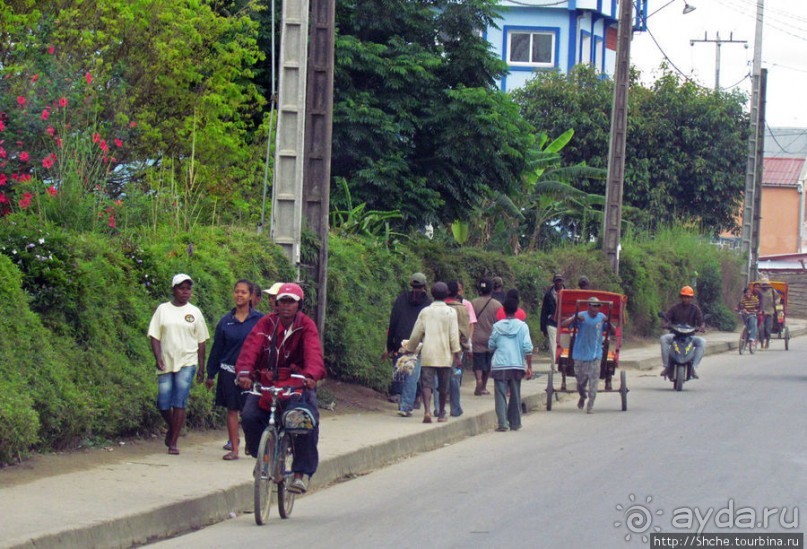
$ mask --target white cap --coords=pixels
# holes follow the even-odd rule
[[[283,283],[279,282],[277,282],[268,289],[263,290],[263,293],[265,293],[271,296],[276,296],[283,285]]]
[[[186,274],[181,273],[175,275],[172,280],[172,287],[174,287],[186,281],[191,281],[189,282],[193,283],[193,281],[190,276]]]

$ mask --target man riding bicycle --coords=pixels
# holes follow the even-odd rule
[[[753,288],[750,286],[745,289],[744,294],[739,303],[736,309],[742,317],[744,325],[748,335],[749,345],[753,348],[757,339],[757,331],[758,315],[760,311],[760,301]]]
[[[300,374],[306,377],[302,401],[308,404],[318,422],[311,434],[294,436],[294,462],[292,466],[294,479],[288,491],[295,493],[304,493],[307,489],[303,475],[313,476],[318,466],[318,452],[319,416],[317,407],[316,382],[324,378],[326,374],[318,330],[312,319],[300,311],[304,297],[303,289],[295,283],[286,283],[281,286],[276,298],[277,310],[261,318],[246,338],[235,366],[238,385],[243,389],[249,389],[255,381],[267,386],[291,374]],[[248,394],[242,411],[241,420],[245,435],[247,453],[256,457],[261,435],[269,422],[270,396],[266,393],[262,396]]]
[[[681,302],[673,306],[667,311],[664,326],[679,324],[686,324],[699,328],[701,332],[705,331],[704,317],[701,310],[694,302],[694,289],[690,286],[684,286],[680,291]],[[661,336],[660,340],[663,366],[660,376],[665,377],[669,374],[669,354],[674,335],[670,333]],[[693,340],[695,351],[693,360],[691,378],[699,379],[696,370],[704,354],[705,346],[705,339],[694,335]]]

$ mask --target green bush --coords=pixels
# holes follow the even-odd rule
[[[248,278],[264,286],[298,277],[281,250],[264,235],[235,227],[195,227],[185,233],[166,227],[122,234],[78,233],[15,215],[0,220],[0,391],[0,460],[13,460],[33,449],[65,448],[89,438],[147,434],[163,427],[155,406],[156,380],[146,329],[156,306],[170,298],[170,278],[179,271],[189,273],[195,281],[192,302],[202,310],[212,334],[218,319],[232,307],[232,287],[237,279]],[[535,345],[541,343],[538,328],[541,300],[554,272],[564,273],[571,288],[582,273],[588,276],[595,288],[628,294],[627,334],[656,335],[658,324],[655,314],[678,301],[678,289],[686,283],[697,287],[699,302],[717,327],[732,328],[734,316],[725,305],[733,305],[741,289],[741,258],[710,245],[696,235],[679,229],[624,241],[619,278],[612,273],[601,251],[592,245],[564,247],[536,253],[508,256],[417,236],[390,247],[371,237],[331,235],[329,242],[328,300],[324,351],[329,377],[386,391],[391,377],[391,364],[381,361],[391,304],[408,283],[411,272],[423,271],[430,281],[460,279],[465,284],[465,298],[476,298],[476,283],[481,277],[503,276],[506,288],[519,288]],[[203,428],[222,424],[223,411],[214,407],[211,392],[194,385],[188,409],[188,426]],[[318,288],[303,270],[307,312],[312,313]],[[317,253],[316,238],[307,232],[302,252],[306,263]]]

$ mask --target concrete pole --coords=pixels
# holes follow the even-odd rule
[[[744,273],[747,284],[751,282],[756,270],[756,265],[753,261],[757,251],[753,249],[753,242],[756,241],[758,246],[758,236],[753,233],[758,230],[758,225],[755,221],[755,207],[757,203],[756,193],[761,184],[757,185],[756,179],[758,152],[761,144],[759,126],[760,114],[759,116],[762,47],[764,0],[757,0],[757,10],[752,77],[752,93],[750,113],[750,126],[743,213],[743,220],[741,241],[742,251],[747,254],[747,261],[744,267]]]
[[[611,118],[608,171],[606,186],[606,201],[602,231],[604,252],[615,274],[619,273],[619,255],[621,235],[621,220],[627,131],[630,48],[632,36],[632,2],[628,0],[621,0],[620,5],[613,102]]]

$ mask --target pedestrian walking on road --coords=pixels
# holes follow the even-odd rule
[[[550,357],[550,368],[555,371],[556,362],[557,328],[557,321],[556,317],[557,313],[558,297],[560,290],[565,289],[564,278],[562,274],[555,274],[553,278],[553,284],[546,291],[543,298],[540,320],[540,330],[546,339]]]
[[[391,357],[394,372],[402,343],[411,334],[420,312],[432,302],[427,293],[427,279],[423,273],[417,272],[410,277],[410,289],[400,293],[393,304],[390,315],[387,333],[386,349],[382,355],[382,362]],[[402,376],[398,406],[398,414],[403,417],[411,417],[417,397],[417,389],[421,372],[421,362],[419,356],[412,372]]]
[[[239,458],[239,413],[242,407],[241,389],[236,386],[235,365],[244,341],[262,315],[251,306],[254,295],[253,286],[260,292],[259,287],[247,280],[243,279],[235,283],[233,294],[235,307],[221,318],[216,327],[214,334],[214,340],[207,364],[207,377],[205,385],[209,391],[216,382],[215,404],[227,409],[226,422],[229,440],[225,446],[228,453],[223,456],[223,460],[235,460]]]
[[[177,444],[179,434],[185,423],[187,402],[195,374],[199,383],[203,382],[203,370],[205,362],[205,343],[209,336],[208,329],[201,311],[189,302],[192,295],[192,280],[189,275],[180,273],[174,276],[172,280],[173,299],[158,306],[152,317],[148,330],[152,351],[155,358],[158,380],[157,406],[167,426],[165,441],[169,454],[176,455],[180,453]]]
[[[480,295],[472,303],[477,319],[477,323],[472,337],[473,367],[476,383],[474,395],[479,396],[489,394],[487,390],[487,383],[491,368],[492,352],[489,348],[488,344],[497,313],[502,306],[500,302],[491,296],[493,285],[491,279],[483,279],[478,282],[477,288]]]
[[[418,344],[422,342],[421,357],[422,365],[421,376],[422,396],[424,411],[423,423],[431,423],[432,419],[429,405],[431,401],[432,391],[435,386],[435,377],[439,377],[439,399],[438,422],[446,422],[445,405],[447,400],[452,364],[455,368],[461,366],[459,330],[456,312],[444,302],[449,294],[448,286],[443,282],[436,282],[432,288],[432,295],[434,302],[420,312],[412,332],[404,348],[405,352],[410,353],[416,352]]]
[[[517,296],[511,295],[505,299],[503,308],[506,318],[495,323],[487,346],[493,353],[491,374],[494,380],[495,407],[497,418],[497,431],[518,430],[522,427],[521,416],[522,409],[521,398],[521,382],[523,378],[530,379],[532,375],[532,356],[533,346],[527,324],[515,317],[519,301]]]
[[[615,330],[607,321],[606,315],[601,312],[602,301],[595,297],[590,297],[587,302],[587,310],[562,320],[562,327],[569,326],[573,324],[577,331],[572,352],[572,358],[574,362],[574,370],[579,395],[578,406],[581,410],[585,407],[587,413],[592,413],[600,375],[600,369],[603,353],[603,335],[606,330],[615,335]]]
[[[460,367],[452,366],[451,372],[449,391],[450,415],[457,418],[463,414],[461,403],[461,387],[463,370],[462,366],[466,355],[470,354],[473,325],[477,322],[474,316],[474,324],[471,324],[471,319],[461,295],[461,283],[455,280],[448,283],[449,295],[444,302],[454,309],[457,314],[461,350]],[[435,402],[435,410],[439,403]]]

